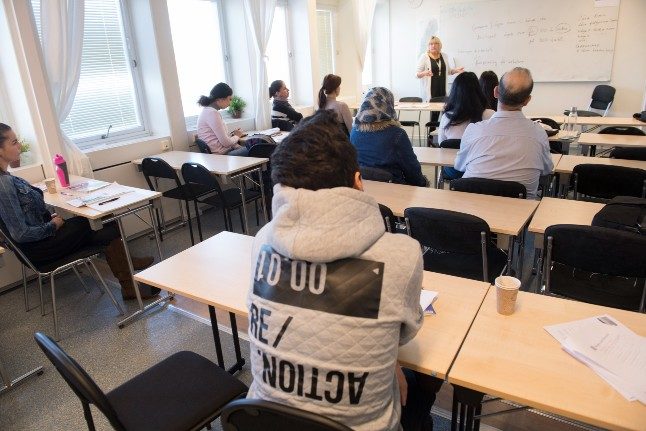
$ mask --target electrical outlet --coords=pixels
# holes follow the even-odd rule
[[[161,145],[162,151],[169,151],[171,148],[170,141],[167,139],[161,141]]]

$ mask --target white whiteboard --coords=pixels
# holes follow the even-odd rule
[[[535,81],[609,81],[611,75],[619,6],[595,7],[595,0],[489,0],[460,3],[451,2],[440,6],[439,17],[439,29],[444,51],[451,53],[455,58],[456,64],[479,75],[483,70],[493,70],[499,75],[516,66],[529,68]]]

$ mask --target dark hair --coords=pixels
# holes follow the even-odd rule
[[[284,81],[280,80],[274,80],[269,87],[269,98],[270,98],[274,97],[277,92],[284,86]]]
[[[217,84],[212,88],[208,97],[203,95],[199,99],[197,103],[201,106],[205,107],[210,105],[216,100],[226,98],[233,95],[233,91],[231,87],[225,83],[222,82]]]
[[[1,149],[4,145],[5,139],[6,141],[5,133],[12,130],[13,129],[9,126],[3,123],[0,123],[0,147]]]
[[[499,99],[502,104],[512,107],[520,107],[529,98],[533,89],[533,81],[530,70],[524,68],[517,67],[506,73],[501,77],[498,87]],[[523,74],[528,82],[519,82],[509,88],[508,75],[511,74]]]
[[[481,121],[483,112],[486,108],[487,101],[479,85],[477,76],[472,72],[461,72],[455,79],[451,87],[450,93],[445,108],[445,114],[450,120],[446,127],[457,125],[466,121],[471,123]]]
[[[497,110],[498,99],[494,96],[493,92],[494,88],[498,85],[498,77],[495,72],[491,71],[485,71],[480,75],[479,82],[480,86],[485,97],[487,101],[487,108],[494,110]]]
[[[318,94],[318,101],[319,109],[324,109],[327,102],[327,94],[329,94],[336,90],[341,84],[341,77],[333,74],[327,74],[323,79],[322,86]]]
[[[271,178],[273,183],[294,188],[300,188],[315,190],[338,187],[352,187],[354,183],[354,178],[359,169],[356,150],[347,137],[339,128],[336,113],[330,110],[319,110],[313,115],[302,120],[278,146],[272,155],[271,162]]]

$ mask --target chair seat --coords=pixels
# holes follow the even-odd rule
[[[430,249],[423,254],[424,262],[424,270],[430,271],[482,281],[482,258],[480,254],[469,254],[447,253],[440,250]],[[500,275],[507,262],[507,255],[501,250],[492,246],[487,255],[489,282],[493,282],[498,275]]]
[[[56,269],[57,268],[79,259],[83,259],[101,253],[105,251],[105,247],[99,246],[87,246],[58,260],[47,262],[39,262],[31,261],[34,265],[39,271],[43,273],[47,273]]]
[[[400,121],[401,126],[406,127],[408,127],[419,126],[419,122],[410,120],[406,120],[408,121]]]
[[[241,206],[242,200],[239,189],[233,188],[231,189],[223,190],[222,193],[227,204],[227,209],[233,209]],[[199,200],[199,202],[207,204],[217,208],[223,208],[224,206],[222,199],[219,195],[212,195]],[[260,192],[253,190],[245,190],[245,194],[246,204],[262,197]]]
[[[633,311],[639,311],[640,302],[644,285],[643,280],[639,281],[635,284],[635,279],[630,279],[599,274],[593,274],[579,269],[575,270],[565,265],[555,262],[552,268],[550,278],[550,293],[589,303]]]
[[[214,417],[214,406],[223,406],[246,392],[248,387],[209,360],[193,352],[183,351],[173,355],[106,394],[115,411],[127,430],[154,431],[189,430]]]
[[[183,200],[185,196],[189,200],[197,199],[196,198],[213,191],[213,189],[207,186],[199,184],[191,184],[190,186],[186,184],[182,184],[181,186],[163,192],[162,195],[168,198]]]

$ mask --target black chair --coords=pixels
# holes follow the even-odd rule
[[[646,293],[646,237],[632,233],[603,227],[571,225],[553,225],[546,229],[544,235],[544,250],[543,293],[562,296],[584,302],[635,311],[644,311],[644,297]]]
[[[95,430],[90,404],[94,405],[106,416],[113,428],[119,431],[149,430],[162,431],[198,430],[207,426],[218,417],[227,403],[245,394],[248,388],[234,377],[209,360],[193,352],[183,351],[174,354],[141,373],[107,393],[103,392],[86,371],[55,342],[49,337],[39,332],[34,337],[38,345],[81,401],[85,418],[90,431]]]
[[[492,242],[490,229],[487,223],[480,218],[472,215],[446,210],[413,207],[406,209],[404,213],[407,229],[410,236],[418,240],[425,250],[424,255],[424,270],[433,271],[461,277],[491,282],[504,271],[508,256]]]
[[[258,430],[269,431],[352,431],[346,426],[333,420],[317,414],[285,405],[258,399],[239,399],[228,404],[222,411],[221,422],[224,431],[254,431]]]
[[[392,233],[396,233],[396,218],[394,214],[390,208],[382,204],[378,204],[381,215],[384,220],[386,231]]]
[[[201,153],[208,154],[212,154],[212,152],[208,145],[202,140],[198,138],[195,139],[195,144],[196,144]]]
[[[574,190],[574,199],[579,199],[580,194],[595,198],[610,199],[616,196],[625,196],[646,197],[646,170],[617,166],[593,164],[582,164],[574,167],[572,174],[572,178]]]
[[[87,246],[63,258],[45,263],[39,264],[34,263],[27,257],[18,244],[11,236],[3,220],[0,218],[0,243],[15,254],[22,267],[23,286],[25,301],[25,306],[28,312],[27,284],[26,269],[28,268],[36,274],[40,298],[41,315],[45,316],[43,297],[43,278],[49,277],[52,303],[55,339],[60,340],[60,334],[56,301],[56,293],[55,276],[72,269],[88,294],[89,290],[83,281],[76,267],[77,265],[84,264],[92,276],[96,275],[103,290],[107,293],[120,315],[125,313],[123,306],[118,302],[98,271],[92,260],[105,251],[105,247]]]
[[[612,158],[628,160],[639,160],[646,161],[646,147],[636,148],[620,147],[616,147],[611,150],[609,155],[611,159]]]
[[[438,188],[442,189],[445,181],[449,181],[460,178],[462,177],[463,173],[458,171],[454,169],[448,169],[447,167],[443,166],[440,171],[440,176],[438,180]],[[459,150],[460,148],[461,139],[447,139],[440,143],[440,148],[457,149]]]
[[[625,135],[623,136],[644,136],[646,135],[643,131],[636,127],[625,127],[613,126],[611,127],[606,127],[598,132],[598,134]],[[603,152],[598,155],[596,153],[596,145],[590,145],[590,155],[593,156],[597,155],[598,156],[602,155],[609,150]]]
[[[211,193],[196,198],[196,203],[198,202],[222,209],[225,222],[225,228],[229,231],[233,232],[233,226],[230,212],[234,209],[238,209],[242,227],[243,233],[247,233],[244,227],[242,212],[242,198],[240,193],[240,189],[236,187],[224,190],[223,191],[218,182],[211,172],[201,165],[196,163],[184,163],[181,169],[181,173],[186,185],[189,189],[196,188],[196,190],[204,189],[208,189]],[[260,192],[249,190],[244,190],[246,203],[260,200],[262,196]],[[198,228],[201,241],[202,235],[199,218],[198,219]]]
[[[382,182],[386,182],[390,183],[393,182],[393,177],[392,173],[380,168],[364,166],[360,166],[360,171],[362,179]]]
[[[196,214],[198,218],[198,227],[200,227],[199,222],[199,211],[197,211],[197,198],[213,191],[213,190],[207,187],[199,185],[189,186],[181,183],[175,170],[167,162],[162,159],[153,157],[147,157],[142,160],[142,170],[149,188],[154,191],[158,191],[158,179],[169,179],[175,182],[175,187],[162,192],[163,197],[184,201],[187,214],[191,244],[195,244],[192,227],[189,203],[191,201],[195,203]],[[156,208],[156,213],[160,230],[160,239],[163,239],[163,210]],[[161,216],[160,222],[160,211],[162,211]]]
[[[456,191],[497,196],[525,199],[527,196],[526,187],[518,182],[497,180],[493,179],[477,178],[461,178],[450,181],[450,189]]]
[[[431,115],[431,120],[425,124],[426,131],[426,135],[430,140],[431,127],[433,130],[439,127],[439,112],[433,112]],[[431,103],[445,103],[448,98],[447,96],[436,96],[438,97],[433,97],[428,101]]]
[[[271,158],[278,145],[275,143],[257,143],[249,149],[248,157],[266,158],[270,161],[266,164],[266,168],[262,172],[262,176],[265,193],[266,205],[268,215],[271,219],[271,204],[273,196],[273,186],[271,178]],[[258,178],[254,173],[254,179]]]
[[[401,127],[412,127],[412,137],[413,137],[412,141],[414,142],[415,136],[415,127],[419,128],[418,129],[418,135],[421,141],[421,126],[420,128],[421,111],[418,111],[418,120],[416,121],[412,120],[400,121]],[[399,99],[399,102],[408,103],[421,103],[422,99],[418,97],[404,97]]]
[[[588,110],[578,110],[577,113],[579,117],[606,116],[613,102],[616,91],[614,87],[607,85],[598,85],[594,88]],[[570,111],[565,109],[564,115],[569,115]],[[602,113],[593,111],[590,110],[603,111]]]
[[[259,134],[255,134],[248,137],[244,140],[244,144],[249,151],[255,146],[260,144],[267,145],[273,145],[274,149],[277,144],[272,137],[268,135]],[[256,155],[252,157],[257,157]]]

